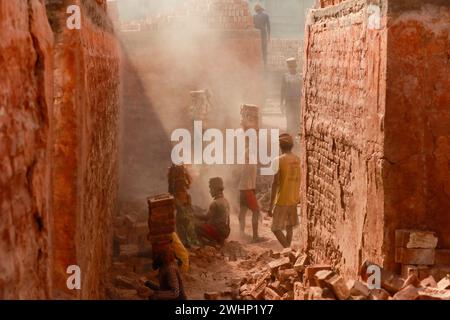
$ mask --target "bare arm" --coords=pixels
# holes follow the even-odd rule
[[[279,175],[278,173],[274,176],[271,189],[271,194],[269,211],[269,215],[272,215],[272,213],[276,196],[278,191],[279,181]]]

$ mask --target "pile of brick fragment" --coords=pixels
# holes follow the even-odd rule
[[[376,264],[366,260],[359,269],[359,279],[346,279],[337,272],[331,265],[321,264],[309,264],[309,256],[305,253],[289,248],[279,252],[267,251],[272,260],[265,267],[255,270],[239,281],[231,284],[232,296],[237,299],[246,300],[450,300],[450,274],[444,275],[437,273],[433,276],[430,272],[437,261],[444,261],[446,252],[436,248],[438,240],[433,232],[428,232],[408,230],[397,230],[396,235],[396,262],[402,264],[402,276],[386,270]],[[204,294],[206,299],[220,299],[223,293],[208,292]],[[374,277],[373,269],[379,270],[379,282]]]

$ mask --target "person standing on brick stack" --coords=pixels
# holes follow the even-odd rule
[[[297,69],[297,60],[294,58],[290,58],[286,60],[288,70],[289,71],[285,73],[282,80],[281,93],[281,106],[282,112],[286,115],[287,131],[289,133],[296,138],[300,133],[300,125],[299,127],[300,119],[301,83],[301,75]]]
[[[206,216],[198,217],[202,221],[197,224],[196,229],[199,239],[207,243],[223,245],[225,241],[230,235],[230,204],[224,196],[224,187],[222,178],[218,177],[210,179],[209,184],[210,193],[214,200],[210,205],[208,212]]]
[[[270,24],[270,20],[269,15],[264,12],[264,8],[259,4],[256,4],[254,8],[256,13],[253,18],[254,22],[254,25],[256,29],[260,30],[261,34],[262,48],[262,52],[263,56],[264,66],[267,66],[267,51],[268,43],[270,40],[271,29]]]
[[[273,217],[272,226],[271,230],[275,235],[282,246],[287,249],[291,245],[293,234],[293,228],[299,224],[297,212],[297,206],[300,200],[299,194],[300,188],[300,159],[292,151],[294,144],[292,136],[288,134],[281,134],[279,140],[282,155],[274,160],[273,165],[275,174],[272,185],[269,215]],[[286,229],[286,235],[282,232]]]

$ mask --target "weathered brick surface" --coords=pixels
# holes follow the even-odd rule
[[[395,229],[417,229],[435,231],[439,240],[438,248],[450,249],[450,217],[448,213],[450,209],[450,169],[448,156],[450,151],[450,116],[448,109],[450,102],[450,81],[448,75],[450,71],[448,60],[450,49],[448,40],[450,35],[450,2],[441,0],[411,1],[391,1],[389,9],[390,22],[388,35],[387,76],[386,112],[385,121],[386,136],[384,153],[387,160],[384,175],[385,191],[386,250],[393,250]],[[392,257],[387,257],[387,263],[392,264]]]
[[[306,30],[303,105],[304,136],[302,142],[305,151],[302,156],[304,177],[302,182],[303,206],[302,214],[307,224],[303,226],[304,243],[315,249],[314,260],[331,263],[341,266],[343,273],[356,271],[361,262],[360,252],[376,261],[381,258],[381,244],[383,233],[383,225],[379,215],[383,208],[381,188],[382,140],[383,95],[384,63],[381,59],[385,45],[384,31],[367,30],[365,1],[348,1],[341,6],[312,10]]]
[[[117,179],[118,89],[118,68],[119,64],[116,41],[105,13],[106,2],[102,0],[90,1],[54,1],[18,1],[0,1],[0,65],[2,72],[0,83],[0,226],[0,298],[99,298],[103,296],[102,282],[112,250],[111,239],[112,215],[116,208]],[[82,10],[82,29],[71,31],[66,28],[67,5],[78,4]],[[69,265],[81,266],[82,286],[81,291],[68,291],[66,285],[66,270]]]
[[[42,1],[34,0],[18,0],[16,1],[0,1],[0,193],[0,299],[50,298],[51,292],[51,269],[50,234],[52,217],[49,203],[51,146],[52,88],[52,36]]]
[[[52,28],[55,34],[55,118],[55,124],[53,176],[53,207],[56,212],[54,225],[54,277],[55,297],[102,298],[102,282],[107,270],[112,252],[112,223],[117,204],[116,198],[118,186],[117,171],[119,96],[119,58],[117,41],[112,30],[112,26],[106,14],[104,1],[65,1],[59,2],[49,1],[47,7]],[[82,273],[82,291],[68,291],[66,285],[66,267],[72,264],[79,265]],[[66,28],[66,6],[76,3],[80,6],[83,14],[81,30],[70,30]]]
[[[413,1],[381,1],[380,29],[368,28],[368,1],[348,1],[311,12],[306,30],[303,109],[304,136],[302,142],[305,151],[302,159],[304,175],[302,185],[304,221],[308,221],[301,233],[306,247],[314,248],[313,259],[323,262],[330,262],[341,267],[344,273],[354,273],[362,259],[368,258],[391,270],[395,270],[395,229],[416,229],[436,231],[440,247],[448,247],[449,203],[448,188],[450,177],[448,157],[450,128],[447,108],[449,104],[448,47],[450,3],[441,0]],[[332,3],[323,1],[324,6]]]

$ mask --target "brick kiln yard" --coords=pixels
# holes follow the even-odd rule
[[[253,27],[252,11],[246,0],[185,0],[179,8],[137,20],[122,22],[118,2],[102,0],[0,0],[0,196],[0,299],[146,299],[150,293],[143,282],[156,276],[152,270],[146,198],[168,191],[167,167],[171,165],[171,133],[178,128],[190,128],[192,96],[202,97],[209,111],[201,113],[207,128],[235,129],[241,126],[240,105],[261,107],[263,128],[286,128],[279,107],[279,89],[287,58],[297,58],[302,74],[301,114],[297,117],[302,133],[295,149],[301,160],[299,226],[295,230],[293,248],[283,250],[270,230],[271,221],[264,212],[260,231],[268,240],[254,245],[238,238],[236,174],[229,167],[214,166],[195,176],[189,192],[199,212],[209,205],[208,178],[223,175],[226,195],[232,205],[232,234],[223,247],[191,247],[190,251],[191,269],[185,275],[185,286],[189,299],[263,299],[414,300],[423,299],[450,300],[450,0],[309,0],[307,14],[290,15],[291,23],[278,11],[280,0],[264,0],[280,29],[305,28],[297,37],[279,36],[276,29],[268,45],[267,66],[263,62],[261,33]],[[67,29],[68,5],[81,8],[82,29]],[[269,182],[259,176],[257,192],[263,211],[267,210]],[[75,265],[81,270],[81,288],[67,286],[68,270]],[[297,1],[285,0],[285,11],[295,12]],[[250,212],[246,232],[251,235]]]

